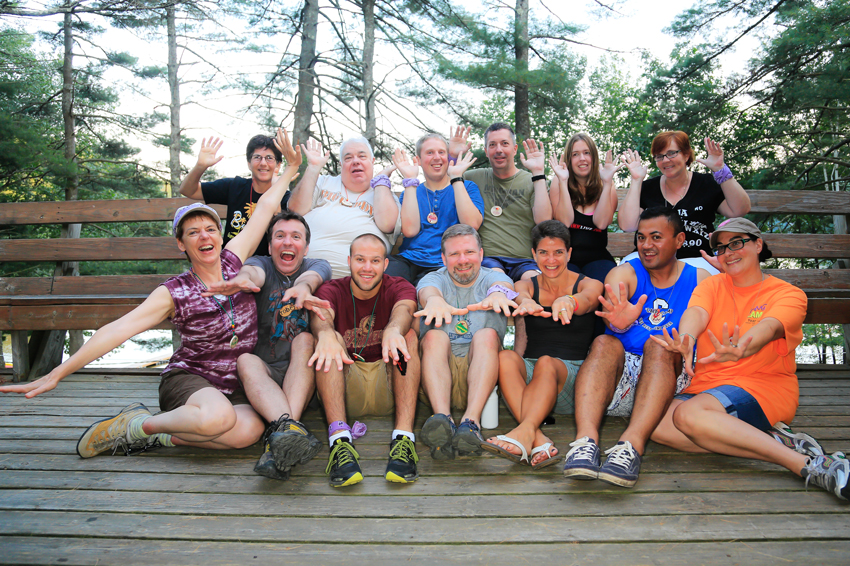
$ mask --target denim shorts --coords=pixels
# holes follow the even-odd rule
[[[725,408],[727,413],[741,420],[762,431],[769,431],[772,427],[758,402],[750,393],[739,387],[731,385],[722,385],[702,392],[715,397]],[[679,394],[674,397],[683,401],[692,398],[696,394]]]
[[[535,261],[531,259],[521,259],[498,256],[488,256],[483,258],[481,265],[482,267],[502,269],[514,282],[519,281],[524,273],[528,271],[534,271],[539,273],[540,271]]]

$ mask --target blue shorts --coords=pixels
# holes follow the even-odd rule
[[[540,272],[536,262],[530,259],[520,259],[498,256],[484,257],[481,263],[481,267],[494,268],[504,271],[514,282],[519,281],[525,272],[530,271]]]
[[[771,425],[758,402],[750,393],[739,387],[731,385],[722,385],[702,392],[715,397],[725,408],[727,413],[758,429],[766,432],[772,429]],[[683,401],[692,398],[696,394],[679,394],[674,397]]]

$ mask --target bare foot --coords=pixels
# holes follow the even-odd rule
[[[538,452],[531,460],[531,465],[535,465],[551,457],[559,454],[559,450],[553,445],[549,448],[548,455],[546,451]],[[552,442],[550,438],[545,435],[539,428],[535,434],[533,445],[535,448]]]
[[[530,453],[534,438],[534,434],[521,424],[519,426],[504,435],[517,441],[525,447],[527,453]],[[516,445],[500,440],[495,437],[491,437],[486,441],[520,457],[522,452]]]

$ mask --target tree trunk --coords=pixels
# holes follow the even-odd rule
[[[529,48],[528,25],[529,5],[528,0],[516,0],[515,25],[515,48],[516,70],[516,81],[514,89],[515,115],[515,126],[517,136],[523,140],[530,138],[529,99],[529,89],[525,77],[529,64]]]
[[[298,85],[298,91],[295,112],[293,139],[300,143],[306,142],[310,135],[310,128],[312,120],[313,101],[315,88],[315,74],[317,31],[319,11],[318,0],[305,0],[301,15],[301,48],[299,60]]]
[[[170,135],[169,158],[170,180],[172,192],[180,185],[181,177],[180,163],[181,143],[180,110],[181,112],[180,84],[178,75],[176,20],[176,12],[174,4],[168,4],[166,8],[166,19],[168,43],[168,80],[170,92]]]
[[[362,58],[362,99],[365,105],[365,129],[364,134],[374,149],[377,140],[375,108],[374,71],[375,18],[374,13],[375,4],[374,0],[363,0],[364,30],[364,42]]]

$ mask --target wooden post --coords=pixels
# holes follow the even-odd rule
[[[29,362],[29,354],[27,338],[27,331],[12,331],[12,346],[13,368],[13,382],[27,381],[30,369]]]

